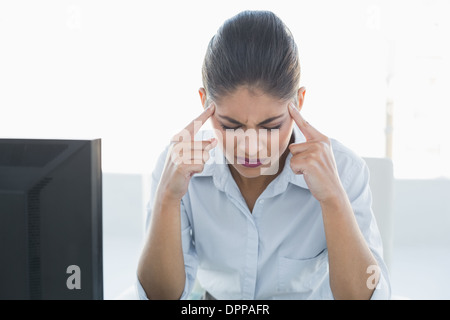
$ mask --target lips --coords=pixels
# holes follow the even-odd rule
[[[255,168],[260,166],[264,163],[259,159],[253,159],[238,157],[237,159],[237,163],[249,168]]]

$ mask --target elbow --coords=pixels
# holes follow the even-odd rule
[[[182,296],[183,292],[183,289],[179,290],[164,290],[159,289],[161,290],[149,290],[149,292],[146,291],[147,296],[149,300],[180,300]]]
[[[370,290],[365,289],[367,290],[346,290],[341,292],[338,290],[332,290],[335,300],[370,300],[374,290]],[[336,293],[334,292],[337,291]]]
[[[378,283],[379,278],[374,285],[368,283],[367,279],[362,279],[359,281],[346,281],[338,284],[330,281],[330,285],[333,295],[334,299],[339,300],[370,300]]]
[[[145,273],[139,270],[138,271],[137,276],[140,283],[148,300],[180,300],[182,296],[184,289],[184,282],[176,284],[169,281],[165,281],[161,279],[150,277]]]

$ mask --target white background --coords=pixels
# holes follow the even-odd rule
[[[201,111],[197,90],[201,85],[201,66],[208,42],[222,23],[228,18],[245,9],[265,9],[275,11],[292,31],[300,49],[302,72],[301,85],[307,88],[304,116],[322,132],[341,141],[362,156],[383,157],[385,153],[386,100],[390,97],[394,103],[394,174],[400,178],[433,178],[450,176],[450,147],[447,141],[450,131],[446,122],[450,101],[446,93],[450,84],[449,50],[450,26],[448,16],[450,1],[373,1],[369,0],[319,1],[54,1],[1,1],[0,6],[0,137],[53,138],[103,138],[103,166],[106,171],[121,172],[150,172],[159,153],[173,134],[180,130]],[[387,83],[388,75],[391,80],[389,89]]]
[[[2,111],[0,137],[63,138],[82,138],[99,137],[103,139],[103,166],[105,171],[124,172],[150,172],[159,153],[173,134],[180,130],[202,110],[197,89],[201,87],[201,67],[207,44],[221,24],[228,18],[245,9],[266,9],[274,11],[292,31],[299,47],[302,67],[301,85],[307,88],[304,116],[323,133],[340,140],[361,155],[380,157],[385,155],[385,119],[390,40],[402,32],[412,36],[413,31],[402,30],[397,22],[415,25],[424,8],[440,12],[438,4],[430,7],[423,2],[397,2],[393,5],[380,1],[140,1],[59,1],[1,1],[0,7],[0,107]],[[412,89],[401,97],[405,100],[411,95],[427,100],[420,90]],[[405,78],[420,82],[420,73],[407,69]],[[404,135],[411,135],[409,121],[398,125]],[[415,52],[402,52],[400,63],[406,58],[415,59]]]

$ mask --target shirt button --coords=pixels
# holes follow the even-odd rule
[[[264,204],[264,200],[260,200],[259,202],[261,205]]]

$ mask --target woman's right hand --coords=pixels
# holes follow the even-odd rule
[[[181,201],[182,197],[186,194],[191,177],[196,173],[202,172],[204,168],[204,164],[209,160],[209,151],[217,146],[217,139],[213,138],[209,140],[201,141],[194,141],[194,137],[204,123],[214,114],[215,107],[212,103],[208,108],[203,111],[199,116],[190,123],[180,132],[171,139],[171,144],[169,148],[160,182],[158,188],[159,195],[166,199],[177,201]]]

